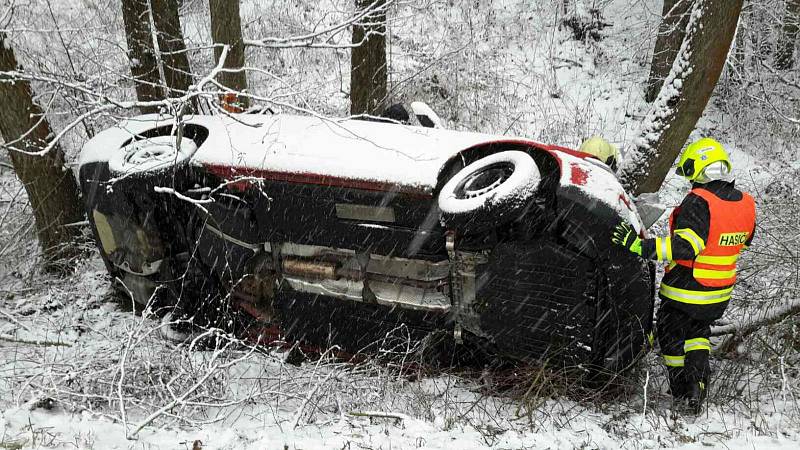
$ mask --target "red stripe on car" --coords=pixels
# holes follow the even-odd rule
[[[248,168],[235,167],[222,165],[207,164],[203,166],[213,174],[225,180],[230,181],[229,188],[242,191],[249,189],[253,181],[246,178],[255,178],[301,184],[310,184],[323,186],[348,188],[384,192],[394,192],[426,198],[430,198],[433,194],[425,190],[412,187],[374,181],[353,179],[310,173],[295,173],[279,172]],[[245,178],[239,182],[236,178]]]

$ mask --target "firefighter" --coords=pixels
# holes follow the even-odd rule
[[[641,240],[628,222],[621,222],[614,231],[611,241],[644,258],[669,262],[659,290],[661,302],[657,322],[657,336],[663,359],[668,369],[670,388],[675,406],[686,406],[694,415],[699,413],[706,395],[710,373],[709,358],[711,347],[709,341],[711,323],[722,316],[729,302],[736,279],[736,263],[741,252],[752,242],[755,225],[755,204],[751,196],[736,189],[731,175],[732,167],[727,154],[720,143],[710,138],[704,138],[690,144],[681,155],[676,172],[692,183],[692,189],[670,216],[668,236]]]
[[[579,149],[579,151],[592,155],[596,159],[604,163],[615,172],[617,171],[618,161],[620,158],[620,152],[616,147],[601,137],[597,136],[593,136],[582,143]]]

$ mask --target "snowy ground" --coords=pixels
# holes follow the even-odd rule
[[[161,336],[164,325],[134,314],[113,294],[101,263],[91,248],[70,277],[58,280],[42,277],[37,271],[37,250],[30,212],[18,181],[7,171],[0,174],[0,449],[41,448],[190,448],[199,440],[204,448],[515,448],[798,448],[800,420],[796,329],[791,324],[762,332],[734,358],[716,359],[710,406],[700,418],[672,417],[663,369],[653,353],[629,375],[626,387],[615,396],[587,399],[552,381],[526,393],[497,391],[490,374],[408,373],[400,355],[352,366],[327,358],[296,366],[285,363],[282,351],[256,351],[225,336],[215,336],[215,345],[174,345]],[[609,26],[600,41],[575,42],[568,30],[559,28],[558,2],[505,1],[414,2],[398,9],[390,29],[392,78],[397,99],[428,101],[454,129],[522,135],[549,143],[573,146],[592,134],[601,134],[623,147],[631,144],[646,110],[641,94],[661,2],[614,0],[598,2]],[[754,248],[742,261],[743,278],[727,318],[734,320],[754,314],[764,305],[797,300],[797,242],[783,239],[798,221],[796,178],[799,174],[796,131],[758,124],[759,113],[738,104],[730,89],[717,94],[693,137],[709,133],[729,145],[741,186],[756,194],[762,212],[774,213],[780,220],[761,224]],[[349,65],[346,51],[250,50],[248,63],[270,68],[272,75],[254,74],[251,82],[261,94],[333,115],[346,114]],[[285,2],[245,1],[242,8],[248,38],[298,33],[311,22],[336,20],[325,13],[345,3],[298,1],[294,11]],[[108,51],[121,41],[121,19],[114,9],[88,8],[89,2],[54,2],[56,16],[86,25],[83,32],[93,36],[80,45],[86,54]],[[187,0],[183,19],[187,37],[196,44],[209,42],[205,2]],[[29,55],[58,53],[57,42],[45,33],[23,33],[14,44]],[[82,63],[78,69],[111,79],[121,56],[113,53],[100,64]],[[688,186],[676,176],[669,177],[661,197],[670,206],[678,205]],[[192,54],[194,71],[201,72],[212,66],[206,51]],[[64,142],[74,155],[82,141],[79,131]],[[40,18],[33,10],[23,17],[32,28]],[[109,95],[131,95],[111,89]],[[69,119],[57,115],[56,125]],[[414,14],[422,4],[426,14]]]
[[[660,366],[653,354],[631,375],[629,387],[609,399],[579,400],[557,386],[546,386],[541,394],[507,395],[496,393],[487,377],[440,374],[420,377],[391,363],[342,364],[327,358],[294,366],[283,362],[285,354],[278,350],[262,353],[235,344],[223,352],[174,345],[158,334],[159,323],[132,314],[110,296],[101,263],[93,258],[82,262],[75,278],[37,288],[37,294],[6,300],[4,309],[15,306],[17,320],[0,324],[0,368],[3,411],[0,416],[0,448],[192,448],[193,441],[202,441],[204,448],[422,448],[643,448],[724,446],[728,448],[796,448],[798,438],[798,410],[792,385],[771,389],[768,378],[780,379],[780,374],[758,374],[744,384],[750,391],[711,405],[700,418],[672,417]],[[139,429],[152,413],[163,411],[152,425]],[[228,341],[221,339],[216,345],[223,348]],[[199,389],[192,389],[209,374]]]

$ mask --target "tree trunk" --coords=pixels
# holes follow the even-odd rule
[[[149,16],[148,0],[122,0],[122,10],[131,71],[135,84],[137,99],[141,102],[148,102],[162,99],[161,82],[152,37]],[[140,108],[142,113],[152,113],[157,112],[158,108],[154,106]]]
[[[627,188],[636,194],[658,190],[688,137],[702,114],[723,69],[737,25],[743,0],[696,0],[683,44],[668,76],[642,126],[642,134],[636,142],[636,148],[631,150],[619,177]]]
[[[33,156],[9,149],[9,154],[16,174],[25,187],[34,215],[39,242],[45,258],[45,269],[57,270],[63,267],[59,263],[79,252],[73,241],[80,233],[79,227],[64,226],[83,220],[84,211],[79,198],[77,183],[71,171],[66,167],[63,151],[57,146],[43,156]],[[40,107],[33,102],[29,81],[19,80],[0,73],[0,124],[0,131],[7,145],[23,151],[34,152],[42,150],[51,138],[51,130]],[[0,72],[17,71],[16,57],[6,41],[6,34],[0,31]]]
[[[662,12],[662,20],[659,26],[656,42],[652,59],[650,73],[644,99],[650,104],[656,99],[664,80],[671,70],[674,61],[680,49],[686,33],[686,27],[689,18],[688,14],[695,0],[664,0]]]
[[[380,7],[385,6],[385,0],[356,0],[356,8],[362,10],[368,7],[381,9],[364,17],[361,21],[353,26],[352,43],[358,46],[352,47],[351,60],[351,114],[378,114],[384,105],[387,93],[386,36],[386,10]]]
[[[214,44],[227,44],[230,48],[224,64],[225,69],[238,70],[234,72],[223,72],[218,75],[217,81],[228,89],[237,92],[241,92],[247,90],[247,78],[246,73],[243,69],[245,65],[245,59],[239,5],[239,0],[210,0],[211,33]],[[245,109],[250,105],[247,96],[236,95],[235,107]],[[222,52],[222,47],[218,45],[214,48],[215,61],[218,62]]]
[[[185,94],[192,82],[192,77],[185,43],[181,28],[179,13],[179,0],[150,0],[152,8],[153,20],[157,32],[157,39],[163,65],[164,75],[169,97],[179,97]]]
[[[775,60],[775,67],[779,70],[787,70],[794,67],[794,54],[796,42],[800,33],[800,0],[786,0],[785,13],[781,33],[778,42]]]

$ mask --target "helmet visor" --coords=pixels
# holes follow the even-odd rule
[[[689,158],[684,161],[682,165],[681,165],[676,168],[676,174],[683,176],[690,179],[694,173],[694,159]]]
[[[705,182],[716,180],[724,180],[728,178],[731,173],[730,169],[728,165],[725,161],[718,161],[708,165],[708,166],[703,169],[701,175]]]

